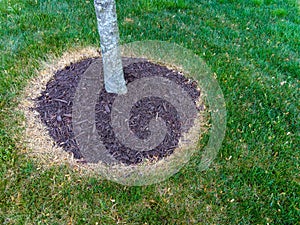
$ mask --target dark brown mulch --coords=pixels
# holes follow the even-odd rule
[[[139,101],[133,106],[129,120],[129,126],[138,138],[143,139],[147,138],[150,134],[148,127],[149,121],[153,118],[158,115],[166,122],[167,128],[167,134],[163,142],[154,149],[147,151],[138,151],[125,146],[117,140],[111,126],[110,114],[116,94],[107,93],[104,88],[100,91],[98,102],[95,107],[96,113],[96,127],[100,137],[105,146],[114,157],[116,159],[128,165],[140,163],[144,159],[160,159],[173,153],[174,149],[178,146],[178,142],[181,135],[180,119],[175,108],[170,103],[159,97],[154,97],[144,98]],[[54,76],[47,84],[46,88],[36,100],[37,104],[35,110],[39,112],[41,120],[47,126],[50,135],[61,148],[62,146],[65,151],[73,153],[75,158],[79,159],[83,157],[76,142],[72,128],[72,101],[81,76],[96,58],[90,58],[70,65],[62,70],[56,72]],[[161,76],[173,81],[180,85],[192,98],[196,102],[201,93],[196,89],[197,85],[195,81],[191,82],[180,73],[169,69],[163,66],[151,63],[146,61],[133,63],[124,68],[124,72],[126,83],[129,83],[139,78],[153,76]]]

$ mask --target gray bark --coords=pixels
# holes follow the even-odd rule
[[[99,35],[100,33],[100,40],[102,56],[103,63],[104,81],[106,91],[110,93],[125,94],[127,91],[126,85],[124,77],[121,56],[119,46],[119,33],[117,21],[116,7],[115,0],[94,0],[94,4],[96,13]]]

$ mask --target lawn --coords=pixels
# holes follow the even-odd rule
[[[162,183],[140,187],[127,187],[95,177],[83,177],[66,166],[57,166],[44,170],[33,160],[21,153],[23,149],[19,143],[22,136],[22,126],[24,119],[21,113],[16,110],[21,92],[31,78],[37,75],[36,71],[41,67],[41,61],[47,60],[51,56],[60,56],[66,51],[76,47],[99,46],[99,41],[93,5],[93,1],[49,0],[1,0],[0,5],[0,43],[1,59],[0,84],[0,224],[181,224],[299,224],[300,213],[299,140],[300,98],[299,94],[300,58],[300,3],[295,0],[149,0],[139,0],[117,1],[118,19],[122,44],[140,40],[161,40],[175,43],[193,51],[209,65],[219,83],[225,97],[227,112],[227,129],[224,141],[217,158],[208,170],[200,172],[197,166],[201,155],[196,155],[180,172]]]

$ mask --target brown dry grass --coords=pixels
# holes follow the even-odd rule
[[[48,61],[42,63],[42,69],[37,72],[37,76],[30,80],[24,91],[20,102],[19,109],[23,112],[25,117],[24,126],[24,135],[21,141],[25,154],[36,161],[41,168],[47,168],[59,165],[66,165],[83,175],[100,175],[120,183],[127,184],[141,184],[158,181],[165,178],[167,171],[177,172],[178,168],[187,163],[194,150],[199,149],[198,142],[202,134],[207,131],[208,126],[206,124],[207,119],[201,112],[193,127],[180,139],[179,146],[172,155],[155,163],[147,162],[141,165],[130,166],[122,165],[111,166],[109,167],[101,163],[94,164],[88,163],[80,163],[80,160],[74,159],[73,155],[64,151],[62,148],[57,146],[49,135],[46,127],[40,120],[38,113],[32,110],[35,106],[33,99],[37,98],[46,87],[47,82],[54,76],[55,72],[71,64],[87,58],[100,56],[96,48],[91,48],[74,49],[64,54],[59,58],[49,57]],[[203,105],[203,99],[199,98],[197,105]],[[148,178],[146,180],[140,181],[141,174]],[[175,65],[168,65],[169,68],[176,69]]]

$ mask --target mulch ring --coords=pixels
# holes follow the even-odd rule
[[[165,121],[167,126],[167,134],[163,142],[155,148],[148,151],[137,151],[124,146],[116,137],[113,131],[111,124],[110,114],[114,100],[117,95],[109,93],[103,88],[99,93],[98,101],[95,107],[96,113],[96,127],[101,140],[112,156],[119,161],[128,165],[134,165],[140,163],[145,159],[152,161],[161,159],[172,154],[177,147],[180,139],[182,135],[180,119],[175,108],[164,99],[157,97],[152,97],[144,98],[139,101],[133,106],[129,120],[129,126],[138,138],[143,139],[147,138],[150,134],[148,130],[149,121],[157,115]],[[84,159],[77,144],[72,127],[72,102],[80,79],[86,70],[97,58],[88,58],[72,64],[56,72],[52,79],[47,83],[46,88],[36,100],[36,105],[35,110],[39,113],[41,121],[45,124],[50,135],[58,146],[62,147],[67,152],[71,152],[76,159]],[[124,68],[124,75],[127,84],[143,77],[156,76],[160,76],[169,79],[177,84],[186,91],[196,104],[200,96],[200,92],[197,88],[197,82],[189,80],[182,73],[157,64],[143,60],[145,61],[135,62],[130,64]]]

